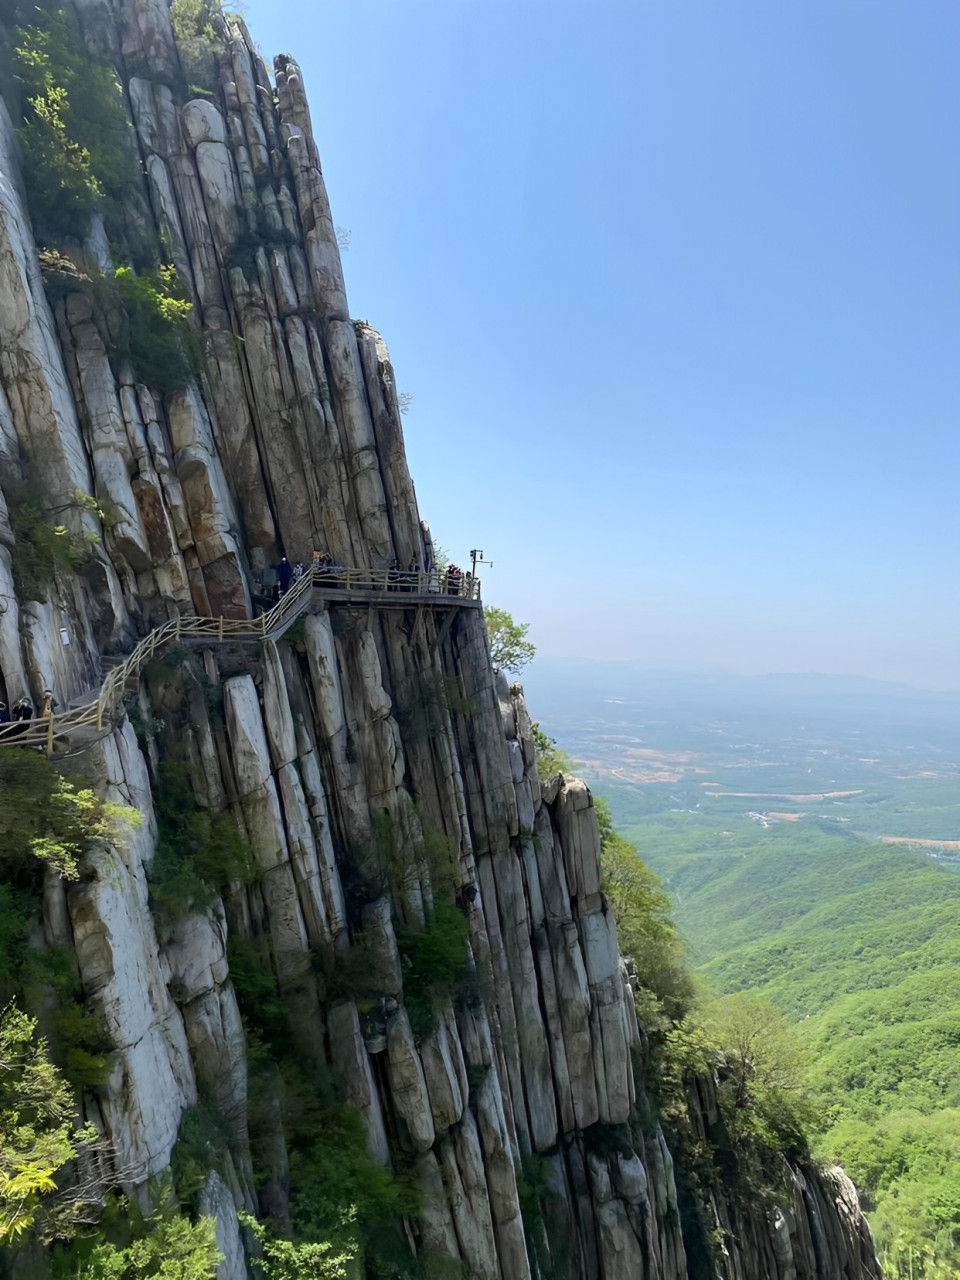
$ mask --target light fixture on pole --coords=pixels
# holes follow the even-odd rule
[[[477,564],[485,564],[489,567],[493,567],[493,562],[484,560],[484,552],[480,549],[474,549],[470,551],[471,561],[471,576],[476,578],[476,568]]]

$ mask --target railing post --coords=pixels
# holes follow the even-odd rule
[[[46,753],[49,759],[53,754],[53,742],[54,738],[53,731],[53,712],[51,707],[48,718],[46,741]]]
[[[218,640],[222,643],[224,636],[224,619],[223,615],[219,615],[218,636]]]

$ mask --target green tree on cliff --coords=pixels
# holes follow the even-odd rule
[[[666,1031],[671,1021],[683,1017],[692,995],[691,981],[683,963],[683,948],[671,918],[671,903],[658,878],[641,860],[637,848],[614,830],[608,801],[600,796],[595,800],[601,843],[601,871],[603,892],[615,912],[620,949],[634,961],[641,990],[637,995],[638,1010],[647,1031]]]
[[[537,649],[526,637],[529,627],[529,623],[517,623],[506,610],[488,606],[484,611],[491,660],[496,670],[505,670],[517,674],[534,658]]]
[[[207,1280],[215,1275],[217,1266],[223,1257],[217,1245],[214,1218],[202,1217],[195,1223],[182,1213],[158,1211],[143,1222],[137,1239],[124,1246],[101,1241],[94,1249],[88,1262],[77,1271],[82,1280],[147,1280],[151,1277],[159,1277],[163,1280]]]
[[[80,1207],[74,1197],[60,1195],[56,1175],[75,1157],[82,1146],[96,1140],[95,1130],[77,1128],[73,1121],[73,1100],[68,1084],[49,1059],[45,1041],[36,1036],[36,1022],[12,1004],[0,1011],[0,1247],[9,1245],[35,1234],[43,1239],[65,1230]]]
[[[63,777],[42,755],[16,747],[0,748],[0,870],[6,876],[29,872],[35,861],[46,864],[66,879],[76,879],[79,874],[79,859],[88,842],[100,840],[115,844],[128,838],[131,829],[139,825],[142,816],[130,807],[103,800],[81,782]]]

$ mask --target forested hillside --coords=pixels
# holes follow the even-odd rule
[[[840,1159],[862,1192],[890,1275],[941,1280],[960,1274],[960,874],[949,864],[904,847],[862,842],[827,833],[814,823],[781,823],[764,829],[752,820],[684,813],[663,813],[628,829],[646,861],[662,876],[675,902],[680,929],[702,980],[718,994],[748,989],[772,1001],[796,1025],[809,1054],[808,1078],[819,1129],[816,1147],[822,1157]]]

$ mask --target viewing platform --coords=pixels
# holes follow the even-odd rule
[[[64,711],[0,725],[0,746],[43,747],[51,757],[59,748],[70,753],[109,733],[121,716],[124,698],[137,687],[142,670],[160,650],[171,644],[203,645],[279,639],[305,612],[318,612],[329,603],[345,603],[374,608],[431,608],[449,614],[453,608],[482,608],[479,579],[462,572],[350,568],[332,564],[314,564],[296,577],[274,606],[254,618],[236,619],[223,617],[177,616],[149,633],[130,654],[110,668],[99,687],[74,700]]]

